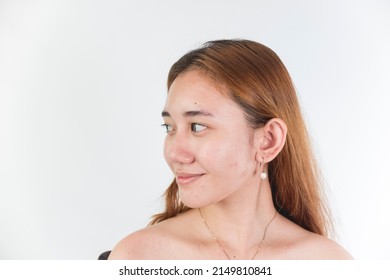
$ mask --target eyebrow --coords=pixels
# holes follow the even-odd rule
[[[214,115],[208,112],[204,111],[188,111],[182,114],[186,117],[203,116],[214,117]],[[161,117],[171,117],[171,116],[168,111],[163,111],[161,115],[163,116]]]

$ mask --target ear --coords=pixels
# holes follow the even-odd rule
[[[256,140],[257,148],[256,159],[258,162],[267,163],[273,160],[280,152],[284,146],[286,140],[287,132],[287,127],[285,123],[281,119],[277,118],[272,118],[274,119],[269,120],[264,127],[258,129],[257,134]]]

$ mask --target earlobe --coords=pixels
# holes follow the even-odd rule
[[[285,123],[281,119],[277,118],[272,118],[274,119],[269,120],[265,126],[261,130],[260,142],[258,148],[257,159],[259,162],[262,161],[266,163],[272,161],[280,152],[284,146],[286,140],[287,132],[287,127]]]

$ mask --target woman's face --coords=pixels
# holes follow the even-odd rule
[[[252,144],[253,134],[246,121],[242,109],[222,93],[209,78],[197,71],[190,71],[181,74],[176,78],[169,90],[164,110],[162,114],[167,132],[164,148],[164,156],[169,166],[174,173],[179,190],[180,199],[187,206],[193,208],[201,207],[227,199],[247,187],[252,187],[259,184],[259,177],[255,174],[258,167],[255,156],[257,151]]]

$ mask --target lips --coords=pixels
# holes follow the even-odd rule
[[[205,174],[197,174],[181,173],[177,173],[176,176],[176,181],[178,185],[187,185],[197,180]]]

